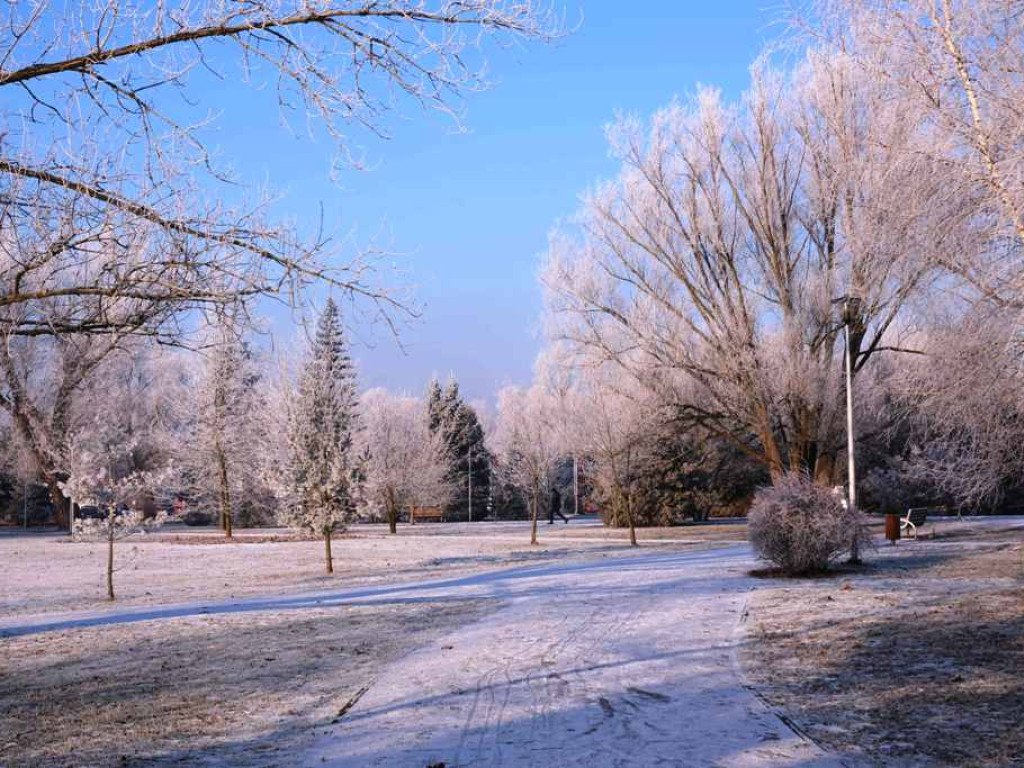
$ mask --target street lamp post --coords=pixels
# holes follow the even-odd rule
[[[845,332],[845,379],[847,430],[848,478],[848,502],[851,510],[855,511],[857,507],[856,498],[855,434],[853,403],[853,349],[851,333],[851,326],[859,320],[861,301],[857,296],[847,296],[842,298],[843,306],[843,320]],[[851,545],[850,562],[859,563],[859,543],[858,538],[855,534]]]

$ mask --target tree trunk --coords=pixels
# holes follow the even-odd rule
[[[385,501],[386,517],[389,527],[389,531],[392,535],[397,533],[397,526],[398,510],[393,491],[389,488],[385,495]]]
[[[531,517],[532,521],[531,530],[531,545],[538,545],[537,531],[538,513],[539,502],[538,493],[534,493],[531,498]]]
[[[636,547],[638,545],[632,510],[632,495],[631,491],[628,491],[626,497],[626,512],[629,531],[630,545]]]
[[[772,429],[771,418],[766,407],[762,404],[758,404],[755,408],[755,414],[757,426],[756,432],[763,448],[766,463],[773,481],[784,473],[785,466],[781,452]]]
[[[331,546],[331,540],[332,532],[328,531],[324,533],[326,569],[327,574],[333,574],[333,562]]]
[[[221,525],[227,539],[232,537],[232,524],[231,499],[226,456],[219,435],[215,436],[214,450],[218,467],[219,501]]]
[[[55,521],[58,528],[64,530],[71,531],[71,522],[70,518],[71,500],[64,494],[59,485],[58,479],[49,473],[45,473],[44,477],[55,512]]]
[[[115,538],[112,525],[113,521],[107,520],[111,527],[108,536],[107,566],[106,571],[107,595],[109,601],[115,601],[115,596],[113,584],[114,560],[114,546]]]
[[[834,455],[829,454],[819,453],[813,468],[813,473],[814,481],[820,485],[827,486],[831,486],[835,484],[835,470],[836,464]]]

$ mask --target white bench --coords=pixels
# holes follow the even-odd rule
[[[923,526],[927,518],[927,510],[924,508],[909,508],[905,517],[901,518],[901,532],[909,529],[914,539],[917,539],[919,527]]]

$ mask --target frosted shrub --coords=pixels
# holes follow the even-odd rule
[[[848,509],[840,494],[832,489],[818,485],[802,474],[790,473],[769,486],[758,491],[748,516],[748,537],[757,555],[777,565],[787,573],[798,574],[822,571],[849,549],[855,539],[866,543],[867,533],[862,514],[855,510]]]

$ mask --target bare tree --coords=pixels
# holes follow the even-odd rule
[[[1024,176],[1020,173],[1024,134],[1021,108],[1024,86],[1019,74],[1024,66],[1024,19],[1018,2],[1000,0],[873,0],[867,1],[829,0],[819,3],[821,22],[796,17],[801,29],[812,33],[813,44],[842,51],[858,66],[861,77],[881,83],[891,101],[899,105],[905,124],[914,130],[913,152],[938,162],[944,173],[945,183],[936,199],[955,198],[966,214],[936,225],[954,230],[962,242],[942,253],[946,265],[973,284],[983,298],[1021,308],[1022,276],[1019,255],[1024,243]]]
[[[541,384],[535,384],[528,389],[506,387],[499,391],[497,401],[497,416],[491,438],[499,475],[524,496],[529,506],[531,521],[531,544],[537,545],[537,524],[539,509],[550,489],[553,471],[558,461],[564,457],[563,432],[559,427],[560,415],[555,396]]]
[[[178,419],[188,427],[175,453],[180,464],[183,483],[191,503],[214,514],[229,539],[235,523],[251,524],[268,521],[274,513],[273,495],[261,471],[261,456],[271,438],[266,422],[267,411],[265,371],[260,356],[240,334],[241,330],[224,321],[212,330],[202,350],[190,362],[195,363],[183,372],[190,386],[182,394]]]
[[[931,228],[934,257],[949,273],[933,288],[940,307],[918,345],[929,355],[905,367],[895,381],[904,416],[918,428],[919,448],[913,459],[914,472],[939,486],[963,504],[996,499],[1018,466],[1016,427],[1019,410],[1015,393],[1020,374],[1018,337],[1024,293],[1021,253],[1024,248],[1024,176],[1021,172],[1024,131],[1021,105],[1024,101],[1024,14],[1019,3],[1000,0],[822,0],[817,18],[793,16],[804,34],[799,39],[830,56],[841,55],[861,81],[877,84],[887,103],[897,105],[909,139],[896,148],[902,156],[927,159],[941,183],[926,200],[937,209],[957,208],[951,215],[933,217]],[[874,110],[862,119],[878,123]]]
[[[908,447],[903,457],[904,483],[934,489],[964,508],[1000,502],[1006,491],[1018,485],[1024,469],[1024,402],[1021,397],[1023,373],[1016,310],[984,305],[965,315],[937,321],[918,343],[928,353],[896,371],[887,383],[888,406],[900,417],[899,427]]]
[[[620,175],[587,196],[575,230],[555,236],[545,274],[553,334],[596,359],[613,361],[632,371],[636,379],[658,387],[690,420],[756,457],[775,475],[804,468],[825,484],[835,482],[837,456],[842,453],[842,325],[833,301],[851,293],[860,299],[851,331],[855,373],[879,352],[901,348],[901,335],[910,324],[910,305],[935,272],[924,237],[933,216],[950,212],[927,201],[938,180],[931,162],[901,151],[908,140],[894,110],[886,111],[869,86],[857,81],[843,57],[811,56],[789,79],[756,66],[753,87],[739,106],[725,105],[715,91],[703,90],[690,105],[673,104],[655,114],[648,129],[634,118],[621,118],[609,131],[612,145],[623,165]],[[865,121],[866,110],[878,110],[879,121]]]
[[[352,2],[345,0],[192,3],[152,7],[124,0],[56,5],[45,1],[8,6],[0,52],[0,87],[6,96],[0,119],[0,328],[14,335],[147,330],[161,334],[180,329],[164,323],[167,311],[249,303],[264,294],[289,298],[311,281],[326,281],[348,296],[362,297],[387,319],[406,305],[373,282],[373,257],[337,262],[329,235],[302,238],[294,226],[268,221],[265,195],[237,206],[225,205],[222,194],[233,180],[209,146],[210,115],[200,93],[201,73],[213,73],[219,90],[243,81],[276,94],[282,115],[313,120],[346,147],[345,126],[358,125],[383,134],[386,113],[405,98],[455,114],[460,95],[485,85],[476,53],[483,38],[543,38],[558,32],[555,18],[530,0]]]
[[[40,344],[23,338],[9,338],[0,356],[0,370],[3,374],[3,381],[0,385],[0,405],[10,414],[22,445],[38,467],[39,475],[48,488],[59,526],[68,528],[70,517],[69,500],[61,486],[69,477],[68,456],[75,408],[88,378],[114,355],[122,341],[120,337],[94,337],[76,335],[54,338]]]
[[[213,73],[219,90],[244,82],[276,94],[283,115],[309,117],[346,147],[345,127],[356,124],[383,133],[386,112],[406,98],[455,113],[460,95],[484,85],[474,53],[483,38],[542,38],[557,32],[556,19],[529,0],[338,2],[192,3],[150,6],[123,0],[57,5],[45,1],[8,5],[0,49],[0,88],[6,97],[0,113],[0,334],[8,340],[59,336],[60,342],[30,355],[63,359],[54,365],[61,380],[50,403],[35,402],[21,359],[30,354],[23,343],[7,351],[0,401],[40,466],[65,525],[67,501],[59,493],[61,419],[69,396],[109,352],[131,336],[149,336],[165,343],[185,344],[206,312],[245,319],[266,296],[293,304],[311,282],[325,283],[389,323],[412,309],[406,297],[380,284],[375,250],[345,259],[331,233],[300,236],[300,227],[271,219],[267,192],[229,206],[224,198],[239,199],[235,180],[209,146],[210,106],[202,98],[201,73]],[[91,334],[107,337],[106,341],[86,341]]]
[[[641,386],[635,377],[616,363],[608,362],[591,367],[584,367],[579,370],[570,394],[565,400],[568,410],[566,422],[569,438],[574,450],[589,458],[594,469],[593,478],[612,507],[612,519],[626,521],[631,545],[637,546],[635,505],[637,501],[637,486],[648,459],[647,450],[664,418],[650,389]]]
[[[69,408],[63,465],[68,471],[59,484],[71,510],[89,511],[89,515],[76,518],[73,531],[76,538],[98,538],[107,544],[106,573],[108,599],[114,600],[115,544],[120,540],[159,526],[165,520],[166,492],[173,486],[171,458],[164,418],[169,409],[167,399],[175,394],[163,386],[160,362],[145,349],[136,349],[133,354],[121,351],[105,360],[88,383],[72,397]]]
[[[95,516],[75,520],[73,534],[76,539],[103,541],[106,545],[106,559],[105,572],[107,600],[115,601],[114,574],[119,569],[116,565],[115,546],[119,541],[157,528],[166,521],[166,512],[160,511],[148,518],[139,506],[139,502],[147,492],[154,479],[142,474],[132,474],[120,477],[114,477],[104,465],[109,458],[116,464],[116,458],[109,456],[86,455],[78,454],[74,465],[74,469],[65,489],[77,502],[95,509]]]
[[[422,401],[410,397],[394,396],[382,389],[374,389],[363,394],[360,400],[364,464],[363,495],[369,507],[383,511],[391,533],[396,533],[400,511],[411,506],[434,505],[442,507],[453,497],[457,487],[449,472],[450,464],[444,437],[439,431],[430,431],[425,405]]]

